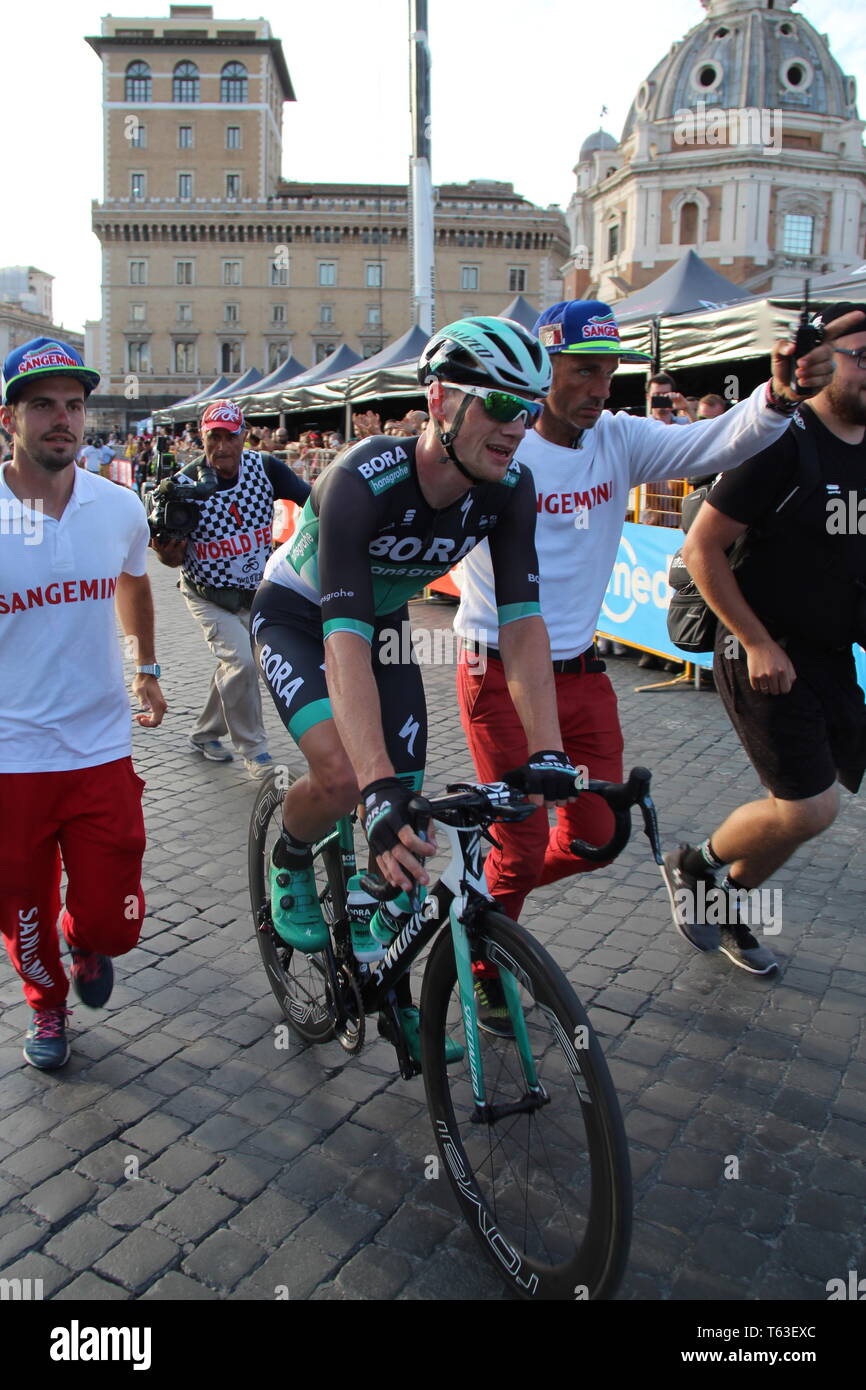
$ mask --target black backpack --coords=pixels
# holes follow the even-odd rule
[[[671,558],[668,581],[674,591],[667,614],[667,630],[673,644],[688,654],[713,652],[718,619],[704,599],[683,560],[681,548]],[[798,468],[797,479],[766,518],[750,527],[736,540],[727,553],[731,569],[735,572],[745,557],[750,539],[768,537],[781,529],[790,517],[823,483],[816,445],[810,429],[794,421],[788,428],[796,443]],[[685,498],[682,505],[682,528],[687,534],[713,484],[708,484],[699,488]]]

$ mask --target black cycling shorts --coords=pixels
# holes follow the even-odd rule
[[[297,744],[310,727],[333,717],[324,672],[324,643],[320,608],[284,585],[264,581],[258,590],[250,613],[250,637],[256,663],[284,724]],[[427,713],[421,672],[407,640],[392,640],[391,633],[409,633],[407,605],[375,621],[370,661],[379,696],[386,750],[396,772],[419,790],[423,780],[427,740]]]
[[[857,683],[852,652],[820,652],[790,643],[786,649],[798,676],[787,695],[767,695],[753,690],[749,681],[746,653],[741,649],[738,657],[725,657],[727,632],[719,623],[713,671],[719,696],[748,756],[766,789],[781,800],[799,801],[819,795],[839,780],[850,792],[858,791],[866,765],[866,709],[863,692]]]

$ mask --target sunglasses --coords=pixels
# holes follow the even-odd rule
[[[493,419],[503,423],[515,421],[524,415],[527,425],[534,423],[543,410],[543,401],[532,401],[511,393],[492,388],[485,388],[453,383],[443,382],[444,386],[481,399],[486,413]]]
[[[854,358],[859,369],[866,370],[866,349],[854,350],[850,349],[834,348],[832,351]]]

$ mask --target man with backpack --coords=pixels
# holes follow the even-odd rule
[[[839,303],[822,314],[836,364],[833,380],[800,408],[785,434],[761,453],[715,483],[687,535],[682,558],[706,602],[718,617],[713,668],[718,692],[744,748],[767,791],[766,798],[739,807],[697,847],[686,845],[665,856],[664,874],[678,931],[699,951],[721,950],[735,965],[757,975],[778,968],[772,952],[756,940],[739,908],[801,845],[830,827],[839,811],[839,783],[856,793],[866,769],[866,705],[855,675],[852,641],[866,646],[866,304]],[[717,887],[715,874],[727,865],[729,871]]]

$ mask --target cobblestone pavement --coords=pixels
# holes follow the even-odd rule
[[[426,1180],[425,1159],[434,1149],[420,1083],[396,1078],[392,1050],[377,1039],[348,1061],[335,1043],[316,1049],[274,1047],[278,1008],[266,986],[249,915],[245,861],[247,823],[256,789],[240,764],[208,764],[187,750],[186,733],[206,691],[211,659],[166,570],[153,566],[169,718],[158,732],[135,730],[136,765],[147,781],[146,919],[139,947],[117,963],[118,984],[107,1010],[73,1012],[71,1062],[61,1074],[42,1074],[22,1063],[21,1048],[29,1012],[4,953],[0,967],[0,1267],[3,1277],[42,1279],[45,1297],[60,1299],[270,1299],[281,1285],[291,1298],[500,1299],[502,1293],[456,1216],[446,1179]],[[771,883],[783,893],[783,930],[769,940],[784,966],[777,979],[760,979],[690,950],[673,930],[659,874],[638,835],[615,866],[535,893],[525,919],[565,970],[599,1030],[626,1117],[636,1191],[636,1227],[622,1299],[825,1299],[827,1281],[866,1267],[866,1048],[861,1021],[866,987],[864,804],[846,795],[835,831],[807,847]],[[637,665],[625,659],[608,663],[620,697],[628,761],[651,766],[666,847],[704,831],[759,788],[714,694],[684,691],[635,695]],[[457,713],[451,666],[424,668],[431,711],[430,788],[471,772]],[[446,629],[453,614],[445,606],[414,604],[415,625]],[[268,709],[273,754],[298,769],[298,755]]]

